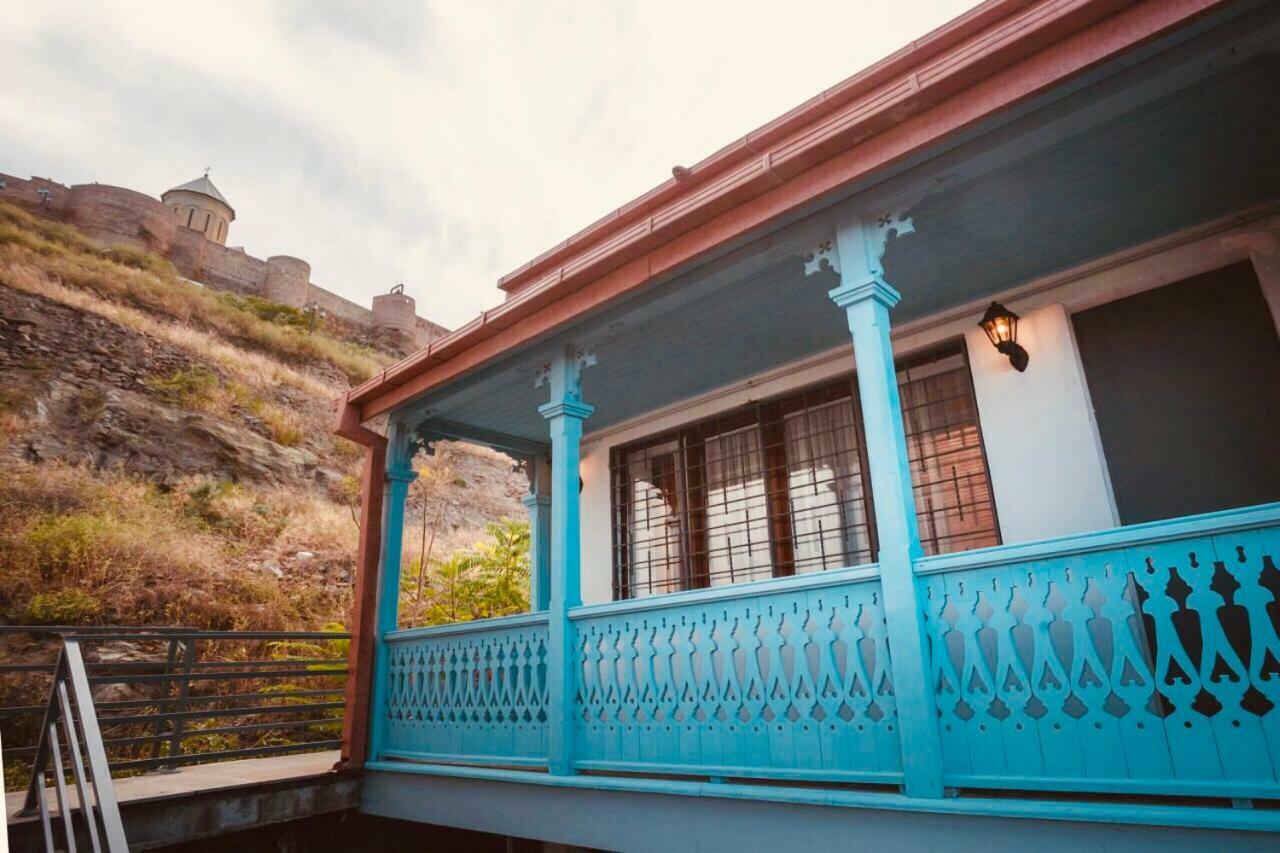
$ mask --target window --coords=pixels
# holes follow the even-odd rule
[[[611,456],[615,597],[626,598],[872,563],[878,550],[863,429],[854,376],[820,387],[735,410],[665,435],[614,450]],[[898,378],[922,544],[928,555],[998,544],[996,520],[966,357],[961,343],[900,364]]]
[[[998,544],[997,528],[992,495],[967,361],[962,348],[936,353],[898,365],[898,378],[908,456],[912,477],[920,536],[925,553],[930,555],[968,550]]]

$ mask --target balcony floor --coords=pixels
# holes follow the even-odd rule
[[[915,800],[897,794],[611,777],[558,777],[514,771],[381,764],[368,768],[359,809],[368,814],[610,850],[635,851],[713,851],[891,849],[898,853],[1033,848],[1039,853],[1082,850],[1241,851],[1274,850],[1280,812],[1214,806],[1176,807],[1116,801],[1070,802],[959,797],[938,801]]]

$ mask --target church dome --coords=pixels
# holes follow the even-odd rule
[[[166,191],[161,197],[163,203],[172,210],[180,225],[202,232],[210,240],[225,245],[229,225],[235,218],[234,209],[206,174]]]

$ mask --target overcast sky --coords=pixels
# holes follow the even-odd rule
[[[841,2],[625,2],[621,0],[397,2],[69,2],[16,0],[0,3],[0,171],[70,183],[100,181],[156,195],[213,167],[211,177],[237,210],[228,241],[256,255],[293,254],[311,262],[313,281],[361,303],[402,280],[423,315],[453,328],[500,300],[495,279],[670,176],[671,166],[694,162],[976,4],[971,0],[845,0]]]

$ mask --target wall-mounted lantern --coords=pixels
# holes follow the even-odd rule
[[[987,309],[979,324],[983,329],[994,347],[1002,354],[1006,355],[1014,368],[1020,372],[1025,371],[1029,360],[1028,352],[1017,341],[1018,315],[994,300]]]

